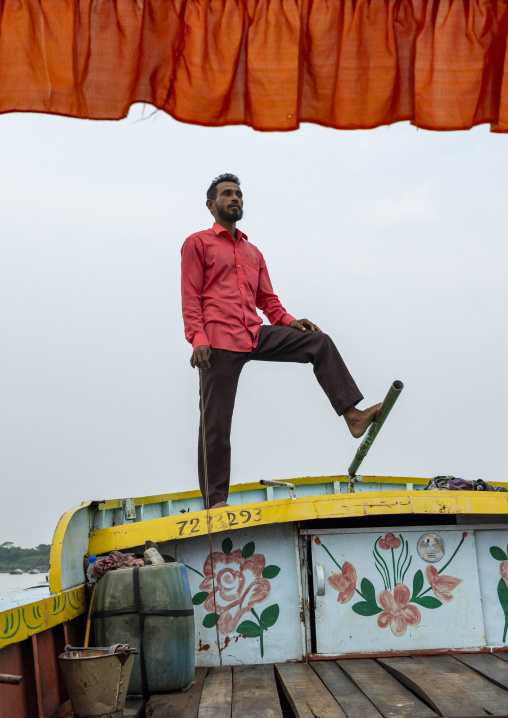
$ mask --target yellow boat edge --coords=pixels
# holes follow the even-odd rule
[[[84,584],[68,590],[25,605],[14,607],[0,612],[0,649],[11,644],[20,642],[31,636],[73,619],[86,612]]]
[[[63,514],[58,523],[55,530],[50,550],[49,586],[51,594],[57,594],[62,591],[61,572],[62,550],[65,537],[70,523],[76,513],[91,506],[92,501],[83,501],[79,506],[68,510]]]
[[[503,493],[422,491],[389,492],[385,491],[353,494],[341,494],[266,501],[218,509],[210,510],[210,533],[256,526],[298,521],[383,515],[418,514],[440,515],[445,514],[479,514],[502,515],[508,513],[508,496]],[[102,554],[143,545],[147,537],[157,542],[188,538],[208,533],[207,511],[202,510],[182,515],[164,517],[125,525],[120,525],[93,531],[89,541],[89,552],[95,554]]]

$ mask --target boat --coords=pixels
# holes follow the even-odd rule
[[[30,569],[28,572],[29,574],[34,575],[38,574],[41,572],[37,569]]]
[[[66,512],[57,524],[51,547],[49,587],[0,598],[0,674],[17,672],[25,678],[18,686],[0,685],[0,716],[65,716],[70,709],[66,692],[58,678],[57,657],[65,645],[83,646],[87,600],[83,556],[108,554],[111,550],[142,553],[146,537],[158,543],[161,554],[186,566],[194,604],[196,675],[190,694],[198,707],[220,694],[222,702],[259,709],[270,715],[304,716],[304,699],[318,716],[320,704],[328,706],[323,716],[361,715],[345,710],[354,693],[358,705],[375,704],[378,716],[446,715],[452,701],[470,711],[452,715],[508,714],[508,494],[477,491],[427,491],[428,478],[362,476],[352,488],[350,476],[303,477],[291,481],[241,484],[231,487],[228,507],[211,510],[208,522],[199,491],[86,502]],[[217,597],[213,606],[209,586],[211,539],[218,589],[225,573],[236,578],[241,600]],[[147,698],[153,714],[162,706],[178,701],[181,693]]]
[[[428,478],[356,476],[307,477],[289,481],[242,484],[231,487],[230,506],[205,512],[198,492],[87,501],[65,513],[57,525],[51,547],[49,586],[0,598],[0,718],[64,718],[72,711],[56,660],[66,645],[83,646],[88,598],[82,557],[111,551],[140,552],[147,537],[158,543],[162,553],[186,566],[194,603],[196,678],[186,693],[146,697],[127,711],[140,716],[146,699],[146,715],[240,717],[317,716],[329,718],[508,715],[508,498],[504,493],[424,491]],[[263,130],[294,130],[304,121],[348,129],[374,127],[408,119],[421,128],[458,130],[489,121],[496,132],[508,132],[504,55],[506,36],[505,7],[493,2],[424,3],[417,18],[410,3],[379,4],[384,10],[373,12],[374,3],[302,3],[230,4],[227,19],[216,8],[184,3],[176,16],[156,0],[147,9],[117,2],[105,22],[88,22],[76,3],[65,3],[57,14],[29,2],[7,15],[2,28],[3,47],[22,47],[19,62],[6,62],[0,111],[26,110],[99,119],[124,117],[131,102],[148,102],[182,121],[207,125],[244,124]],[[215,566],[221,595],[210,598],[210,567]],[[206,73],[195,48],[207,48]],[[121,68],[121,81],[111,84],[111,67]]]
[[[12,575],[21,575],[24,573],[21,569],[17,568],[16,569],[12,569],[8,572]]]

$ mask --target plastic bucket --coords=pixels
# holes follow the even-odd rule
[[[134,655],[137,651],[126,645],[119,645],[108,648],[74,648],[67,645],[64,653],[59,656],[60,664],[71,703],[75,718],[123,718],[123,711],[127,695],[127,690],[134,661]]]

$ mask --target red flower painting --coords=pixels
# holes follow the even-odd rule
[[[431,587],[434,594],[437,599],[443,602],[450,602],[453,598],[451,591],[455,589],[463,580],[451,576],[443,575],[439,575],[436,567],[432,565],[428,565],[425,571],[426,578]]]
[[[384,550],[395,549],[399,548],[401,544],[401,539],[396,537],[393,533],[387,533],[384,538],[379,540],[378,544],[380,548]]]
[[[503,560],[505,561],[501,561],[499,568],[501,577],[507,586],[508,586],[508,560]]]
[[[209,594],[204,603],[204,608],[211,613],[216,611],[219,616],[218,622],[218,629],[221,634],[228,634],[235,631],[244,614],[248,613],[256,604],[264,602],[270,594],[270,582],[262,576],[266,564],[265,557],[260,554],[254,554],[248,558],[243,558],[241,549],[237,549],[227,555],[223,552],[212,552],[215,577],[215,601],[213,589],[211,559],[208,555],[204,564],[204,579],[199,586],[200,590]]]
[[[348,603],[353,597],[356,589],[357,579],[356,571],[353,565],[345,560],[342,566],[342,573],[332,575],[328,578],[328,582],[331,587],[338,592],[337,601],[342,604]]]
[[[407,626],[417,626],[421,620],[421,615],[419,609],[413,605],[408,605],[410,600],[411,594],[410,589],[404,584],[398,583],[394,589],[393,594],[387,590],[381,591],[378,596],[378,603],[380,607],[384,609],[379,615],[377,620],[379,627],[384,628],[389,625],[393,634],[397,637],[403,636],[407,630]]]

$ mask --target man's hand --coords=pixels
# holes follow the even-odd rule
[[[210,364],[209,360],[211,355],[211,350],[210,346],[206,345],[201,345],[194,350],[190,359],[190,363],[192,367],[200,369],[205,370],[210,368]]]
[[[291,327],[296,328],[302,331],[306,331],[307,328],[312,331],[316,331],[320,332],[322,331],[319,327],[308,320],[304,318],[305,319],[296,320],[292,321],[289,325]]]

